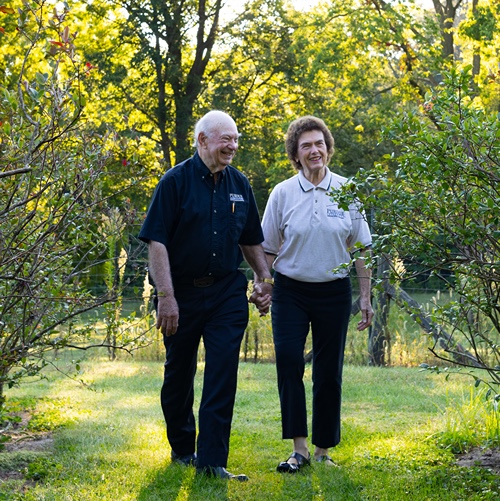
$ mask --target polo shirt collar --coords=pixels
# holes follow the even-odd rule
[[[316,186],[309,181],[305,176],[302,170],[298,170],[298,181],[301,188],[304,192],[306,192],[316,188]],[[322,181],[321,181],[317,187],[326,191],[330,190],[331,182],[331,177],[332,177],[331,173],[327,168],[326,174]]]

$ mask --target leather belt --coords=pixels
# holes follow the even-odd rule
[[[208,287],[214,284],[215,280],[213,276],[205,276],[207,277],[197,278],[199,279],[194,279],[193,282],[194,287]]]
[[[217,275],[210,275],[194,279],[185,277],[173,277],[174,288],[177,285],[181,285],[202,288],[209,287],[228,276],[228,275],[223,276]]]

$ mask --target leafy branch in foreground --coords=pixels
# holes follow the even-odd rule
[[[452,299],[445,304],[436,304],[429,316],[433,322],[444,327],[454,340],[467,347],[476,360],[464,366],[483,369],[488,376],[479,378],[490,386],[495,394],[499,394],[500,376],[500,126],[497,111],[486,109],[472,83],[470,67],[461,70],[454,68],[447,73],[442,84],[429,94],[423,106],[404,115],[385,133],[396,145],[398,153],[386,158],[386,163],[378,165],[367,177],[366,172],[351,182],[337,198],[345,204],[355,196],[376,213],[376,250],[403,262],[405,274],[396,278],[412,279],[422,275],[438,277],[445,288],[452,291]],[[430,349],[436,357],[447,363],[455,363],[453,350],[436,344]]]
[[[100,234],[98,224],[107,203],[101,192],[105,169],[112,156],[108,136],[99,136],[87,128],[81,119],[85,101],[80,82],[86,66],[79,60],[68,20],[68,6],[48,13],[48,3],[42,0],[24,4],[18,11],[18,36],[2,36],[1,44],[17,44],[18,51],[22,56],[22,65],[10,68],[16,75],[16,85],[0,87],[0,159],[0,363],[0,411],[4,402],[3,388],[17,385],[24,378],[38,375],[46,364],[45,356],[48,352],[69,346],[83,348],[96,342],[88,334],[72,329],[72,322],[83,313],[118,299],[118,287],[112,288],[103,296],[97,296],[85,287],[85,275],[92,266],[105,259],[106,243]],[[124,335],[115,347],[123,346],[132,341]]]

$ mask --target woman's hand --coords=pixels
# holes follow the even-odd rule
[[[360,298],[360,309],[362,318],[357,325],[357,330],[361,331],[367,328],[371,325],[374,314],[373,309],[371,305],[370,299]]]

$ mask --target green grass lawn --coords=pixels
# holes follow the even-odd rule
[[[228,469],[234,473],[245,472],[251,479],[244,483],[199,478],[192,467],[187,468],[171,463],[159,401],[162,372],[162,363],[89,361],[83,363],[83,379],[92,386],[91,390],[53,372],[47,372],[48,379],[8,391],[7,396],[10,405],[16,402],[31,402],[34,407],[33,428],[55,428],[53,450],[30,455],[29,461],[11,454],[10,460],[19,463],[36,482],[25,489],[22,480],[11,480],[0,483],[0,500],[115,501],[209,501],[232,500],[250,501],[389,500],[479,500],[500,499],[500,479],[486,470],[477,468],[467,469],[456,466],[450,450],[439,446],[439,437],[445,426],[444,409],[460,406],[470,383],[459,379],[447,381],[442,377],[407,368],[346,367],[344,375],[343,441],[331,454],[340,465],[338,469],[315,465],[294,476],[278,474],[275,466],[291,452],[290,442],[281,440],[280,416],[273,364],[241,364]],[[199,399],[202,371],[200,367],[196,384]],[[4,451],[0,456],[0,469],[9,459]],[[309,365],[306,374],[309,396],[311,369]]]

